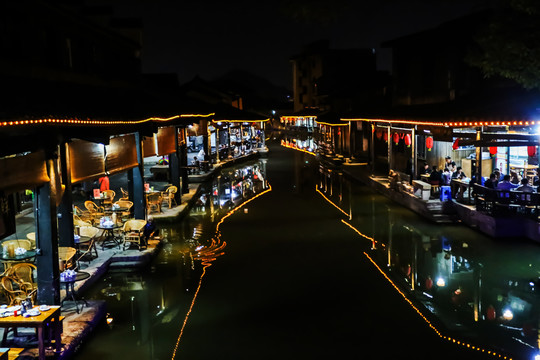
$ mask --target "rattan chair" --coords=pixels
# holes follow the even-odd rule
[[[75,248],[71,247],[58,247],[58,256],[59,260],[63,261],[64,267],[64,269],[60,269],[61,271],[66,269],[70,269],[75,267],[73,260],[77,252]]]
[[[97,205],[93,202],[89,200],[86,200],[84,204],[86,209],[89,211],[91,219],[93,223],[98,222],[101,217],[104,216],[104,211],[103,207]]]
[[[96,228],[91,226],[87,226],[79,228],[79,235],[89,237],[91,241],[84,243],[78,243],[78,252],[76,262],[77,268],[81,267],[80,266],[80,261],[91,261],[99,256],[97,250],[96,243],[100,238],[103,234],[103,232]]]
[[[147,209],[148,213],[152,213],[154,211],[160,213],[161,213],[161,208],[162,200],[161,193],[152,193],[147,196]]]
[[[36,245],[36,236],[35,232],[31,232],[26,235],[28,241],[29,240],[31,243],[31,248],[34,249],[35,249]]]
[[[129,195],[128,191],[127,191],[122,188],[120,188],[122,194],[122,198],[121,196],[120,200],[129,200]]]
[[[162,193],[162,199],[168,203],[169,209],[172,208],[172,203],[174,202],[175,205],[177,205],[175,198],[175,194],[176,194],[178,190],[176,186],[171,185],[163,192]]]
[[[133,244],[137,246],[140,251],[143,247],[146,248],[146,245],[143,238],[143,233],[146,222],[145,220],[132,219],[127,221],[124,225],[123,229],[124,237],[124,250],[128,249]]]
[[[116,202],[113,204],[117,205],[122,208],[127,208],[127,210],[120,213],[120,217],[124,220],[126,220],[130,217],[131,211],[132,206],[133,208],[133,202],[132,202],[128,200],[120,200]]]
[[[33,291],[37,290],[37,284],[36,280],[37,272],[37,267],[33,263],[17,263],[12,266],[6,271],[6,275],[14,279],[19,284],[19,288],[27,293],[27,295],[31,294]]]
[[[115,195],[116,195],[115,191],[111,190],[106,190],[102,192],[102,195],[103,199],[102,203],[104,207],[111,207],[113,203]]]
[[[23,290],[18,288],[20,286],[15,279],[11,277],[7,276],[3,276],[1,282],[2,288],[10,306],[19,305],[24,299],[25,301],[28,296],[27,292]]]
[[[29,250],[33,249],[31,241],[26,239],[17,239],[15,240],[5,240],[0,243],[0,246],[4,247],[4,245],[8,246],[12,245],[16,248],[21,247],[19,248],[24,248],[25,250]]]
[[[73,209],[73,214],[79,217],[82,221],[86,221],[87,222],[92,220],[92,218],[90,212],[87,210],[83,210],[78,207],[79,206],[74,206]]]

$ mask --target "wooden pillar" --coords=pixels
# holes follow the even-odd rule
[[[38,304],[59,305],[60,301],[59,264],[58,251],[58,247],[56,205],[54,197],[52,195],[50,182],[36,188],[35,197],[35,214],[36,236],[38,255],[36,258],[37,274],[37,282],[38,286],[37,299]]]
[[[418,160],[417,153],[416,148],[417,150],[417,145],[416,126],[412,129],[411,136],[411,159],[412,163],[411,172],[411,182],[412,184],[412,180],[416,178],[417,170],[417,164]]]
[[[133,203],[134,215],[135,219],[146,219],[146,203],[144,191],[144,168],[142,148],[142,140],[139,132],[135,132],[135,137],[136,147],[138,166],[128,171],[128,184],[130,199]]]
[[[187,142],[187,135],[186,130],[187,129],[183,128],[178,130],[184,132],[183,141],[179,143],[178,152],[178,157],[180,170],[181,182],[181,194],[189,193],[189,182],[188,171]]]
[[[59,147],[59,151],[61,170],[61,175],[62,183],[66,186],[58,209],[58,228],[59,242],[60,246],[74,247],[74,235],[73,212],[72,189],[71,181],[70,162],[68,155],[68,144],[64,142]]]
[[[388,153],[387,155],[388,159],[388,163],[389,169],[387,170],[391,170],[392,168],[392,145],[391,130],[391,126],[388,126],[387,132],[388,136]]]
[[[476,150],[476,164],[475,175],[476,183],[481,184],[482,170],[482,147],[477,145]],[[479,141],[482,139],[482,128],[480,127],[481,128],[477,128],[476,135],[476,140]]]
[[[181,189],[180,178],[180,163],[178,154],[179,150],[178,131],[183,131],[177,127],[175,129],[175,152],[169,155],[169,171],[171,183],[172,185],[177,187],[177,189]],[[181,197],[182,191],[177,191],[175,195],[175,199],[177,204],[181,204]]]
[[[371,174],[373,175],[375,171],[375,134],[376,126],[373,124],[371,124],[371,129],[370,148],[371,170]]]

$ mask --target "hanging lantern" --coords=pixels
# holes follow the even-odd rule
[[[377,132],[376,130],[376,136],[378,140],[379,138],[379,141],[382,137],[382,133],[379,129]]]
[[[528,146],[527,150],[529,158],[530,157],[532,157],[536,155],[536,146]]]
[[[411,136],[410,134],[406,134],[404,140],[405,145],[408,147],[412,146],[411,145]]]
[[[433,137],[427,137],[425,142],[426,146],[426,147],[428,150],[428,152],[429,150],[430,152],[433,147]]]
[[[387,142],[388,142],[388,132],[384,132],[383,137],[384,141]]]
[[[492,320],[491,321],[496,319],[496,312],[494,307],[492,306],[494,305],[489,305],[486,312],[487,318],[488,320]]]
[[[457,150],[459,147],[459,138],[455,138],[457,139],[455,140],[452,146],[453,150]]]
[[[491,155],[495,155],[497,152],[497,147],[489,147],[489,152]]]
[[[396,146],[397,145],[399,144],[399,135],[398,133],[394,133],[393,138],[393,140]]]

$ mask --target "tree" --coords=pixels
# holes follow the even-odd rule
[[[540,89],[540,3],[536,0],[505,0],[501,6],[493,12],[492,19],[478,33],[475,37],[478,48],[470,52],[466,59],[469,64],[480,68],[486,77],[490,77],[498,75],[515,81],[527,89]]]

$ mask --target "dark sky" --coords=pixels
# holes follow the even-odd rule
[[[217,2],[204,0],[195,1],[169,0],[115,0],[128,5],[116,6],[116,14],[142,17],[144,22],[143,72],[177,72],[181,82],[185,82],[197,75],[209,80],[234,69],[243,69],[266,78],[275,84],[291,87],[291,66],[288,59],[301,51],[304,45],[320,39],[329,39],[333,48],[376,48],[380,70],[390,70],[390,52],[379,47],[381,42],[429,28],[478,9],[488,0],[415,0],[376,0],[372,1],[352,0],[279,0],[270,2],[233,0]]]

